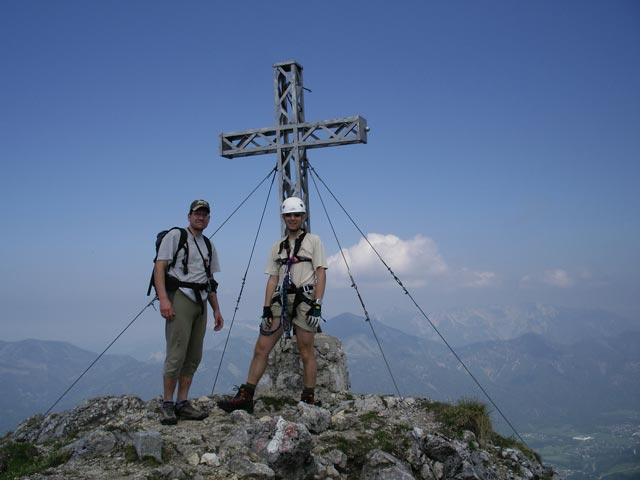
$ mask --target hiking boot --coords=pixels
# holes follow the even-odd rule
[[[303,391],[301,395],[300,401],[310,405],[319,406],[321,405],[321,401],[316,401],[315,398],[314,393],[310,393],[306,392]]]
[[[177,422],[177,418],[175,412],[175,407],[173,401],[163,401],[160,410],[160,423],[164,425],[175,425]]]
[[[231,399],[218,401],[217,403],[218,407],[227,412],[230,413],[236,410],[243,410],[249,413],[253,413],[254,407],[253,395],[243,384],[238,390],[237,394]]]
[[[177,418],[185,420],[195,420],[199,421],[204,419],[208,417],[208,413],[197,409],[190,404],[186,399],[185,401],[181,402],[176,405],[175,412]]]

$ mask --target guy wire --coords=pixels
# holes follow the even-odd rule
[[[273,172],[272,179],[268,193],[263,209],[256,234],[254,238],[253,244],[245,272],[243,277],[234,312],[227,336],[225,342],[216,374],[210,395],[213,395],[218,379],[224,357],[228,344],[231,333],[239,307],[247,277],[261,229],[269,199],[275,179],[276,170],[271,171]]]
[[[506,416],[494,401],[478,380],[469,369],[461,358],[437,328],[429,318],[404,285],[385,261],[377,250],[371,243],[367,237],[349,214],[327,185],[317,173],[313,167],[309,163],[309,167],[313,173],[324,186],[354,226],[369,245],[392,276],[405,293],[411,300],[414,305],[428,322],[445,344],[475,383],[482,392],[524,445],[528,445],[527,444]]]
[[[156,295],[128,324],[98,356],[84,371],[47,410],[44,414],[45,417],[80,380],[98,361],[107,351],[125,332],[142,314],[145,310],[153,304],[157,298]]]
[[[347,270],[347,272],[351,281],[351,286],[355,289],[356,293],[365,315],[365,321],[369,324],[388,371],[397,393],[400,398],[403,398],[392,371],[376,332],[371,321],[366,307],[357,285],[353,277],[342,247],[334,227],[315,179],[316,174],[312,167],[312,173],[311,177],[317,193],[333,233]]]
[[[154,302],[158,299],[157,294],[129,323],[108,345],[97,357],[76,379],[58,398],[46,411],[43,416],[45,416],[51,412],[55,407],[72,389],[80,380],[100,359],[130,327],[142,314],[148,307],[153,306]],[[274,179],[278,167],[274,167],[244,199],[209,237],[210,238],[214,236],[230,219],[253,194],[272,174]]]

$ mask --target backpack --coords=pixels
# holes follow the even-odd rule
[[[187,231],[185,228],[177,227],[172,227],[172,228],[158,232],[155,244],[156,254],[153,260],[154,266],[157,259],[159,249],[163,239],[169,232],[176,229],[180,230],[180,237],[177,248],[173,256],[172,262],[167,265],[167,270],[175,265],[178,252],[182,249],[186,250],[183,260],[183,271],[186,275],[188,272],[188,266],[189,252],[187,240]],[[210,239],[203,235],[208,252],[209,260],[209,266],[207,270],[208,277],[210,277],[210,271],[209,271],[212,259],[212,245]],[[154,270],[152,270],[147,295],[150,297],[151,289],[155,288],[154,279]]]

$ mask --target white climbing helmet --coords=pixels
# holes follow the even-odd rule
[[[295,197],[289,197],[282,202],[281,212],[283,215],[289,213],[306,213],[306,208],[304,203],[301,198]]]

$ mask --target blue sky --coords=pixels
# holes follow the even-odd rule
[[[206,198],[215,206],[209,234],[271,170],[276,158],[268,156],[228,160],[218,155],[218,133],[274,125],[272,64],[295,59],[304,69],[306,119],[310,121],[356,115],[365,116],[371,128],[368,144],[309,151],[312,165],[407,285],[427,313],[444,309],[525,302],[607,309],[635,319],[639,316],[640,224],[638,185],[640,178],[640,5],[634,1],[505,1],[397,2],[299,2],[287,9],[273,2],[63,1],[4,1],[0,3],[0,159],[0,211],[4,233],[0,250],[2,270],[3,339],[44,338],[67,340],[96,348],[117,334],[144,305],[156,232],[169,226],[185,224],[188,205],[194,198]],[[220,294],[224,317],[230,323],[267,190],[266,183],[213,239],[221,255]],[[321,191],[371,313],[383,317],[390,306],[412,308],[326,192]],[[315,191],[311,186],[312,227],[324,238],[331,264],[324,316],[361,311],[343,275],[338,249]],[[253,323],[261,310],[267,249],[278,235],[277,194],[274,190],[236,320]],[[155,336],[162,329],[159,314],[148,308],[129,338]]]

